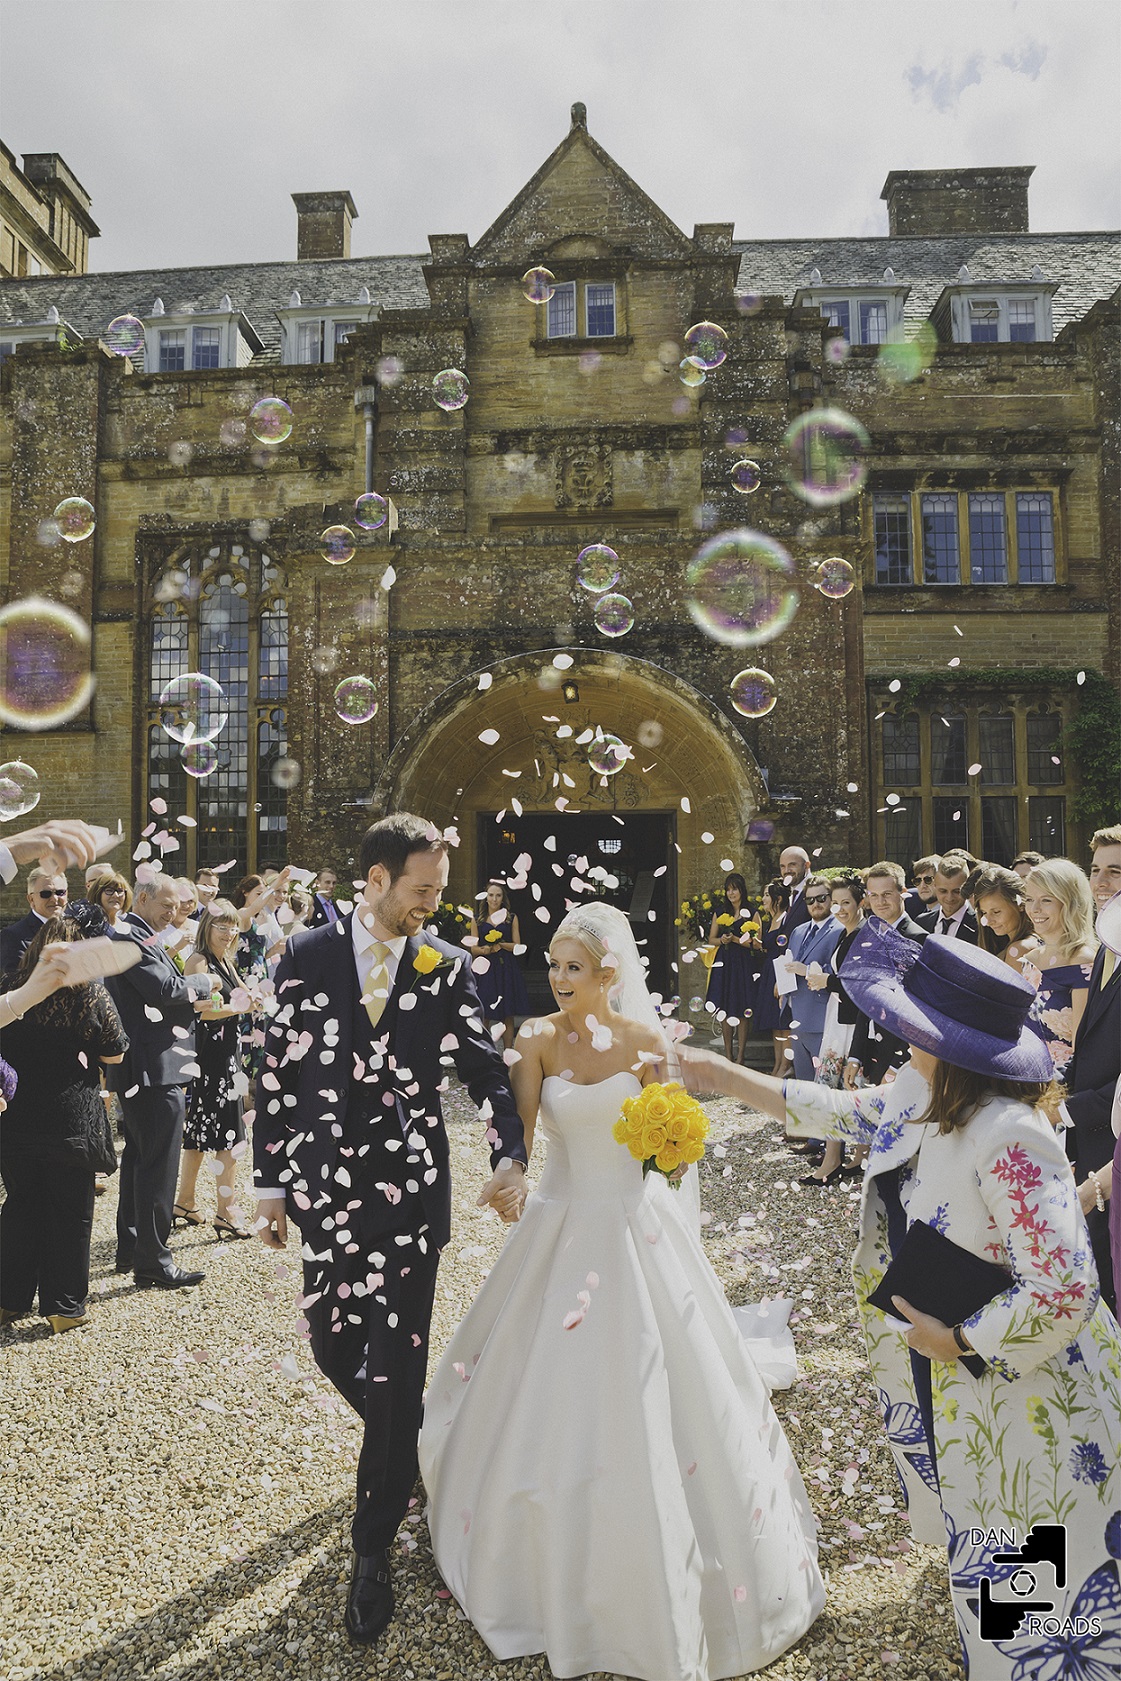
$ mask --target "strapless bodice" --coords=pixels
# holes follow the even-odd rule
[[[641,1165],[613,1136],[612,1130],[621,1113],[624,1099],[638,1095],[642,1083],[630,1071],[622,1071],[594,1084],[580,1084],[552,1074],[543,1079],[540,1103],[540,1128],[548,1146],[547,1161],[536,1191],[542,1196],[564,1200],[573,1198],[640,1197],[644,1189]]]

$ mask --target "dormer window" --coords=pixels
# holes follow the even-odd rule
[[[290,307],[277,312],[281,324],[283,342],[282,359],[286,364],[315,365],[334,362],[339,348],[359,326],[377,316],[377,307],[368,302],[335,307],[303,305],[295,292]]]
[[[158,299],[145,319],[145,367],[148,372],[175,373],[242,367],[248,364],[264,347],[246,317],[224,298],[218,310],[200,311],[166,311]]]
[[[960,281],[942,293],[931,316],[941,338],[964,344],[983,344],[1049,342],[1052,338],[1051,298],[1057,286],[1044,283],[990,284]]]
[[[834,288],[812,285],[797,291],[794,304],[819,309],[837,335],[854,345],[880,345],[888,342],[902,327],[904,302],[909,289],[904,286],[849,288]]]
[[[546,308],[546,336],[550,339],[585,337],[590,338],[613,338],[616,334],[616,290],[614,282],[585,283],[567,282],[556,285]]]

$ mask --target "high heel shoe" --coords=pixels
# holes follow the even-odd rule
[[[189,1208],[175,1202],[173,1206],[173,1227],[177,1229],[187,1226],[205,1224],[205,1218],[195,1207]]]
[[[838,1166],[829,1172],[824,1178],[811,1174],[799,1178],[797,1182],[801,1185],[820,1189],[834,1183],[842,1176],[843,1166]]]
[[[213,1222],[214,1229],[222,1235],[237,1239],[248,1239],[252,1237],[252,1232],[244,1227],[238,1226],[217,1216]]]
[[[6,1326],[26,1316],[30,1310],[9,1310],[0,1308],[0,1327]]]
[[[59,1334],[77,1328],[85,1327],[89,1322],[89,1315],[85,1313],[77,1316],[58,1315],[46,1315],[53,1334]]]

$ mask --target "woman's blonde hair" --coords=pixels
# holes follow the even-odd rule
[[[1086,874],[1076,865],[1066,858],[1051,858],[1034,867],[1025,880],[1025,889],[1033,885],[1056,900],[1060,907],[1062,927],[1062,937],[1059,947],[1060,956],[1071,961],[1087,944],[1096,950],[1097,942],[1094,930],[1095,907]]]

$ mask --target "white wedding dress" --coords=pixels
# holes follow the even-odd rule
[[[435,1559],[445,1582],[498,1659],[543,1653],[559,1678],[599,1671],[650,1681],[712,1681],[764,1667],[800,1638],[824,1606],[814,1520],[801,1478],[761,1377],[699,1240],[694,1201],[634,1160],[611,1136],[623,1100],[640,1089],[636,1076],[625,1071],[588,1086],[550,1075],[543,1083],[539,1123],[549,1148],[541,1181],[431,1378],[419,1450]]]

